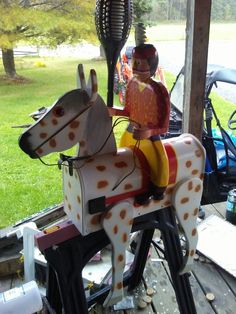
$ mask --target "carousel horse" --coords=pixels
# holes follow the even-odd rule
[[[148,203],[142,205],[135,203],[135,197],[148,191],[150,180],[150,168],[141,149],[136,145],[117,149],[111,119],[104,101],[97,92],[97,83],[95,71],[91,69],[89,83],[85,82],[82,65],[79,66],[80,87],[65,94],[21,135],[19,142],[20,148],[32,158],[40,158],[53,152],[61,152],[79,143],[78,155],[74,157],[62,155],[60,163],[63,172],[64,210],[83,236],[103,228],[109,238],[112,245],[112,287],[104,303],[105,307],[117,302],[123,297],[123,273],[125,265],[125,252],[134,218],[168,207],[173,209],[186,237],[187,248],[180,274],[189,271],[194,256],[197,243],[197,234],[196,223],[202,192],[202,183],[205,160],[205,151],[200,142],[193,136],[189,134],[184,134],[176,138],[167,139],[163,141],[169,159],[169,183],[163,200],[155,200],[150,198]]]

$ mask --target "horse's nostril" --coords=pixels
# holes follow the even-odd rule
[[[37,154],[32,150],[30,142],[29,143],[30,132],[26,131],[28,132],[23,133],[19,138],[19,139],[18,143],[21,149],[32,158],[37,158]]]

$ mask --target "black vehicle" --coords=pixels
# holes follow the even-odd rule
[[[219,82],[223,82],[229,84],[236,84],[236,70],[214,65],[209,65],[207,71],[204,105],[204,125],[202,142],[206,150],[207,156],[204,181],[204,189],[203,193],[202,204],[217,203],[215,202],[225,201],[227,198],[228,191],[236,187],[236,137],[231,131],[231,134],[224,129],[221,124],[216,112],[210,96],[213,86],[218,87]],[[182,131],[183,94],[184,88],[184,69],[182,69],[178,75],[174,84],[170,92],[172,109],[168,136],[178,136]],[[229,130],[236,130],[236,120],[235,116],[236,112],[235,108],[232,108],[232,114],[229,116],[228,123]],[[214,124],[217,127],[213,128],[213,121],[215,120]]]

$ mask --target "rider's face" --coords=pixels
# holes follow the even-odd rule
[[[132,66],[133,74],[139,78],[140,80],[144,80],[150,77],[150,67],[147,60],[146,59],[142,59],[133,57],[132,63],[133,62]]]

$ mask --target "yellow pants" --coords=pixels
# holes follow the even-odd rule
[[[158,187],[165,187],[168,185],[169,177],[169,164],[167,155],[163,144],[161,140],[153,141],[149,139],[140,140],[139,149],[143,152],[149,164],[151,171],[151,179],[152,183]],[[137,141],[133,137],[131,132],[125,131],[121,138],[120,143],[120,147],[125,147],[134,146]]]

